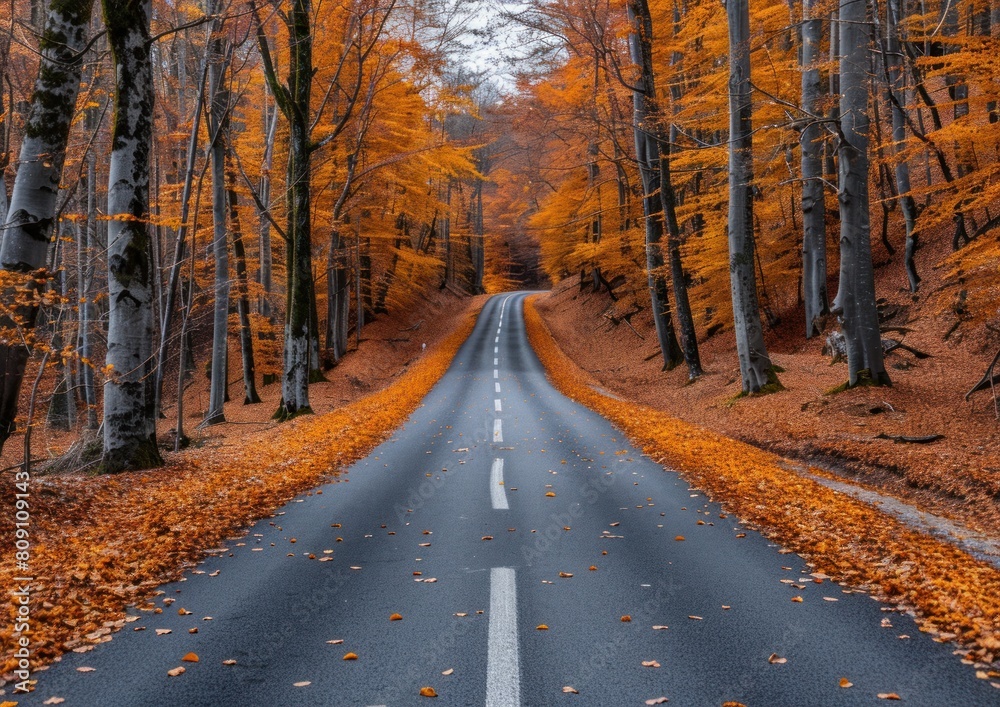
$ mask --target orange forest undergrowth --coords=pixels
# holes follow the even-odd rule
[[[761,529],[765,535],[806,558],[818,570],[852,586],[863,587],[887,601],[915,612],[921,629],[940,640],[953,639],[969,649],[966,659],[993,664],[1000,656],[1000,571],[939,540],[915,531],[870,506],[782,468],[779,456],[677,419],[644,405],[611,398],[594,390],[589,376],[562,352],[530,299],[525,304],[525,319],[529,340],[547,370],[550,381],[562,392],[609,419],[655,462],[680,471],[688,482],[702,489],[743,521]]]
[[[299,418],[280,427],[267,437],[240,445],[224,456],[213,450],[184,454],[155,471],[97,477],[75,476],[54,480],[54,489],[37,488],[32,495],[32,608],[30,632],[34,669],[70,649],[81,650],[110,638],[108,633],[125,625],[124,609],[150,596],[157,585],[178,577],[184,568],[203,557],[203,551],[236,534],[296,495],[338,476],[340,469],[364,457],[406,420],[447,369],[458,350],[473,330],[482,300],[453,332],[431,349],[391,386],[331,413]],[[0,637],[5,649],[0,665],[5,681],[16,665],[11,638],[14,624],[11,603],[4,607]],[[14,587],[13,563],[0,567],[0,587]]]

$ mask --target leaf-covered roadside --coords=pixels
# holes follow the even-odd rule
[[[474,326],[481,300],[450,335],[433,347],[391,386],[327,415],[300,418],[225,452],[206,448],[169,459],[165,467],[156,471],[97,477],[78,476],[50,477],[32,487],[32,652],[35,668],[64,652],[109,640],[110,630],[124,625],[124,609],[148,596],[156,586],[179,575],[183,568],[201,557],[202,552],[255,521],[295,495],[339,474],[339,469],[365,456],[403,422],[443,374]],[[6,679],[16,662],[12,655],[13,605],[6,603],[0,616],[0,639],[4,647],[0,668]],[[0,587],[14,587],[14,563],[0,565]],[[6,498],[12,498],[12,475],[2,480]],[[2,551],[8,557],[12,551],[8,541]]]
[[[812,561],[819,571],[856,586],[866,586],[888,601],[916,611],[922,630],[946,639],[950,637],[969,648],[968,659],[992,664],[1000,657],[1000,572],[948,544],[917,532],[872,507],[783,468],[780,457],[672,417],[651,407],[604,396],[589,385],[587,375],[560,350],[530,299],[525,303],[525,319],[529,340],[546,369],[548,377],[560,391],[608,418],[651,458],[682,473],[689,482],[700,487],[745,522],[761,527],[765,534]]]

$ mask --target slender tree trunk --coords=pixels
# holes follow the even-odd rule
[[[871,28],[866,3],[853,0],[840,0],[840,68],[842,93],[840,104],[842,138],[839,151],[841,232],[840,241],[841,263],[841,281],[835,309],[841,316],[846,345],[849,370],[849,387],[868,382],[880,385],[889,385],[890,381],[884,366],[875,294],[870,242],[868,133],[869,129],[869,55],[871,40]]]
[[[0,254],[0,268],[23,275],[22,287],[33,290],[45,274],[37,272],[45,267],[55,216],[56,202],[64,164],[66,145],[79,91],[83,48],[87,45],[93,0],[52,0],[40,41],[41,60],[32,98],[31,111],[24,129],[17,173],[8,207]],[[19,395],[30,350],[16,337],[0,340],[0,449],[14,431]],[[34,328],[38,309],[30,303],[15,307],[12,318],[0,317],[0,328]],[[12,303],[17,300],[12,292],[6,292],[5,301]]]
[[[630,0],[627,6],[630,24],[629,43],[632,63],[641,69],[640,85],[633,92],[633,129],[637,158],[642,184],[647,276],[655,327],[664,362],[663,370],[671,370],[682,362],[683,354],[677,340],[672,320],[661,245],[664,227],[662,203],[660,199],[660,158],[657,136],[659,132],[659,116],[652,73],[652,48],[651,27],[648,22],[650,15],[646,0]]]
[[[165,295],[165,302],[161,318],[160,338],[155,377],[155,404],[158,418],[162,413],[162,392],[169,351],[170,333],[176,308],[180,275],[185,258],[184,253],[186,245],[191,196],[198,150],[198,145],[209,63],[207,54],[203,60],[199,90],[199,94],[195,103],[185,160],[185,168],[180,205],[180,224],[177,230],[172,263]]]
[[[260,313],[270,320],[272,316],[270,297],[272,292],[272,266],[271,221],[260,213],[259,224],[259,247],[260,251],[258,280],[261,286],[262,292],[259,308]],[[273,164],[273,155],[278,116],[278,109],[274,107],[267,123],[267,133],[259,192],[261,203],[270,207],[271,195],[271,185],[270,174]]]
[[[245,248],[243,240],[241,222],[238,209],[238,196],[236,190],[236,176],[231,153],[232,147],[231,141],[227,139],[227,165],[229,220],[232,236],[233,250],[236,262],[237,305],[240,328],[241,355],[245,392],[244,405],[261,403],[255,382],[255,362],[250,312],[248,277]]]
[[[816,0],[803,0],[803,15],[801,59],[802,73],[802,106],[806,123],[800,136],[801,148],[802,201],[803,221],[803,291],[806,337],[810,338],[820,333],[820,320],[829,310],[827,290],[825,204],[825,190],[823,180],[822,145],[820,120],[821,102],[821,83],[818,63],[822,32],[822,18],[814,16]]]
[[[749,13],[748,0],[728,0],[726,5],[729,33],[730,62],[729,93],[729,214],[728,218],[729,262],[735,331],[743,393],[759,393],[765,386],[778,382],[765,346],[759,310],[755,269],[755,251],[753,227],[753,203],[751,187],[753,175]]]
[[[214,264],[213,342],[212,347],[209,405],[205,423],[210,425],[225,422],[224,407],[227,386],[228,320],[230,290],[227,235],[227,215],[225,169],[229,105],[229,92],[226,87],[226,71],[227,67],[221,21],[217,19],[213,23],[213,34],[210,44],[211,66],[209,74],[211,109],[208,115],[208,128],[211,141],[210,150],[212,182],[213,240],[212,248]]]
[[[103,469],[110,472],[146,468],[163,464],[156,443],[152,344],[153,340],[152,289],[149,224],[149,159],[151,146],[154,93],[150,43],[151,0],[103,0],[105,22],[116,71],[115,110],[109,173],[108,208],[108,246],[109,312],[107,364],[111,369],[105,388]]]
[[[91,263],[91,246],[96,240],[97,227],[96,158],[92,150],[87,157],[86,195],[87,203],[87,218],[78,243],[78,287],[80,296],[79,311],[79,350],[83,398],[87,408],[87,429],[94,430],[98,429],[97,401],[91,345],[91,324],[93,305],[93,267]]]
[[[891,112],[893,150],[896,158],[895,171],[896,188],[904,220],[906,236],[904,262],[910,288],[912,292],[917,292],[920,280],[913,260],[918,245],[916,228],[917,208],[911,193],[909,164],[901,155],[905,147],[906,136],[905,95],[905,80],[902,68],[902,59],[899,32],[901,5],[900,0],[886,0],[885,49],[884,56]]]

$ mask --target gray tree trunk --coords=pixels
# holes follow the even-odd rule
[[[251,322],[247,263],[238,206],[238,196],[236,190],[236,175],[231,153],[232,141],[227,139],[227,173],[229,220],[232,236],[232,243],[236,264],[237,306],[240,328],[241,355],[245,393],[244,404],[255,404],[261,402],[255,383],[255,363]]]
[[[888,82],[887,90],[890,95],[890,102],[892,126],[892,139],[896,155],[895,178],[899,201],[904,218],[906,236],[904,262],[910,288],[912,292],[917,292],[920,280],[914,261],[914,257],[918,242],[915,228],[917,213],[915,201],[911,195],[910,173],[907,161],[898,157],[904,149],[906,137],[905,94],[905,79],[902,69],[902,59],[899,32],[901,5],[900,0],[886,0],[885,48],[884,59]]]
[[[671,370],[683,361],[683,354],[678,343],[671,315],[668,290],[664,273],[664,261],[661,245],[664,227],[662,203],[660,199],[660,160],[658,140],[660,118],[655,97],[655,86],[652,75],[651,28],[643,19],[650,16],[646,0],[630,0],[627,6],[630,25],[629,44],[632,63],[641,69],[639,85],[633,88],[633,131],[638,165],[642,184],[647,276],[655,327],[663,358],[663,370]]]
[[[154,93],[150,43],[151,0],[103,0],[104,16],[116,72],[115,109],[109,172],[108,205],[108,265],[109,299],[107,364],[112,368],[105,386],[103,469],[108,472],[146,468],[163,464],[156,443],[156,418],[153,385],[153,344],[152,279],[149,226],[149,158],[151,149]]]
[[[729,213],[728,218],[729,262],[735,331],[743,393],[757,393],[776,379],[765,345],[759,310],[755,269],[755,249],[753,229],[753,205],[751,187],[753,176],[751,92],[750,85],[750,41],[748,0],[727,0],[726,7],[729,32],[730,61],[729,92]]]
[[[309,402],[308,387],[311,367],[312,309],[310,299],[314,294],[311,263],[311,155],[313,148],[310,136],[310,98],[313,73],[311,19],[312,12],[310,0],[293,0],[286,22],[289,33],[289,78],[287,86],[280,83],[270,58],[268,40],[262,24],[258,21],[257,36],[267,81],[276,102],[289,124],[289,135],[287,173],[287,283],[283,354],[282,402],[275,416],[283,420],[312,411]]]
[[[5,270],[24,274],[23,286],[30,289],[36,286],[36,272],[45,267],[55,216],[56,202],[64,164],[66,145],[79,91],[83,49],[87,45],[93,0],[52,0],[40,41],[41,60],[33,92],[31,110],[24,130],[19,159],[19,165],[7,211],[0,248],[0,267]],[[18,401],[26,364],[30,351],[19,342],[0,341],[0,449],[14,431]],[[16,309],[17,326],[33,329],[37,316],[37,307],[25,305]],[[0,320],[0,327],[13,327],[15,322]],[[6,300],[14,301],[13,293],[5,293]]]
[[[272,315],[272,310],[270,298],[272,291],[272,258],[271,235],[271,222],[264,214],[260,214],[259,223],[259,247],[260,251],[258,280],[261,285],[262,293],[259,310],[262,315],[270,319]],[[271,199],[271,187],[270,172],[273,166],[273,155],[278,117],[278,110],[275,106],[268,120],[266,133],[267,135],[259,191],[261,203],[269,208]]]
[[[79,322],[79,353],[81,361],[81,382],[83,393],[83,399],[87,408],[87,429],[94,430],[98,429],[97,401],[90,334],[94,294],[92,290],[93,272],[91,245],[96,241],[97,221],[96,158],[92,150],[87,157],[86,196],[87,212],[86,221],[78,239],[77,257],[78,261],[78,286],[80,301],[78,310]]]
[[[842,91],[840,105],[842,139],[839,150],[839,195],[841,222],[840,248],[841,262],[840,284],[835,310],[841,316],[847,351],[850,387],[867,382],[889,386],[890,381],[884,366],[876,304],[870,242],[869,182],[869,54],[871,42],[871,28],[866,3],[853,0],[840,0],[840,78]]]
[[[227,235],[228,235],[225,173],[227,128],[230,96],[226,84],[227,62],[222,34],[222,22],[218,19],[213,22],[213,36],[210,43],[211,65],[209,76],[211,107],[208,117],[212,182],[213,241],[212,248],[214,265],[213,339],[211,365],[209,406],[204,422],[209,425],[225,422],[224,403],[226,398],[228,341],[228,319],[230,290]]]
[[[803,291],[806,337],[810,338],[820,333],[819,321],[829,310],[827,290],[826,241],[825,215],[826,211],[820,119],[821,103],[821,81],[818,63],[822,34],[822,18],[814,15],[816,0],[803,0],[803,14],[801,60],[802,74],[801,83],[802,107],[806,123],[800,137],[801,153],[803,231]]]

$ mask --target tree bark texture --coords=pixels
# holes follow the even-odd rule
[[[664,229],[662,203],[660,199],[660,159],[658,142],[659,118],[655,97],[655,86],[652,74],[652,53],[650,16],[646,0],[630,0],[627,7],[630,24],[629,44],[632,63],[642,71],[633,90],[633,129],[637,160],[642,184],[647,276],[655,327],[664,362],[663,369],[670,370],[682,362],[683,354],[678,343],[672,320],[666,279],[663,272],[664,261],[661,245]]]
[[[827,288],[826,237],[825,217],[826,211],[820,119],[821,103],[821,81],[818,63],[822,33],[822,19],[814,15],[816,0],[803,0],[803,17],[801,59],[802,75],[801,82],[802,108],[806,123],[800,135],[801,151],[802,201],[803,221],[803,292],[806,338],[820,334],[819,319],[829,311]]]
[[[0,269],[24,275],[20,287],[28,293],[36,289],[41,279],[35,275],[45,266],[55,217],[56,205],[65,157],[66,144],[75,110],[81,79],[82,53],[87,43],[94,0],[52,0],[40,39],[40,65],[33,91],[32,102],[21,145],[18,168],[7,210],[0,247]],[[19,340],[0,340],[0,449],[14,431],[18,400],[28,357],[31,352]],[[13,318],[0,319],[0,328],[24,327],[33,329],[37,316],[37,307],[27,304],[16,308]],[[16,300],[13,292],[3,295],[8,303]]]
[[[870,245],[869,182],[869,56],[871,40],[871,27],[866,3],[855,0],[840,0],[840,77],[842,91],[840,105],[842,139],[839,150],[839,195],[841,222],[840,248],[841,262],[840,284],[836,306],[840,314],[847,347],[850,386],[855,386],[869,377],[872,383],[889,385],[890,381],[884,366],[878,317],[875,300],[874,277]]]
[[[753,176],[751,92],[750,85],[750,45],[748,0],[728,0],[726,5],[729,34],[730,61],[729,94],[729,201],[728,230],[731,290],[735,331],[743,393],[757,393],[775,378],[765,344],[759,310],[755,269],[755,247],[753,229],[753,205],[751,187]]]
[[[112,472],[157,466],[163,463],[156,445],[153,379],[153,331],[151,247],[149,229],[149,161],[151,149],[154,94],[150,42],[151,0],[103,0],[104,15],[116,74],[116,83],[108,194],[108,265],[109,297],[107,365],[111,368],[104,390],[104,471]]]

